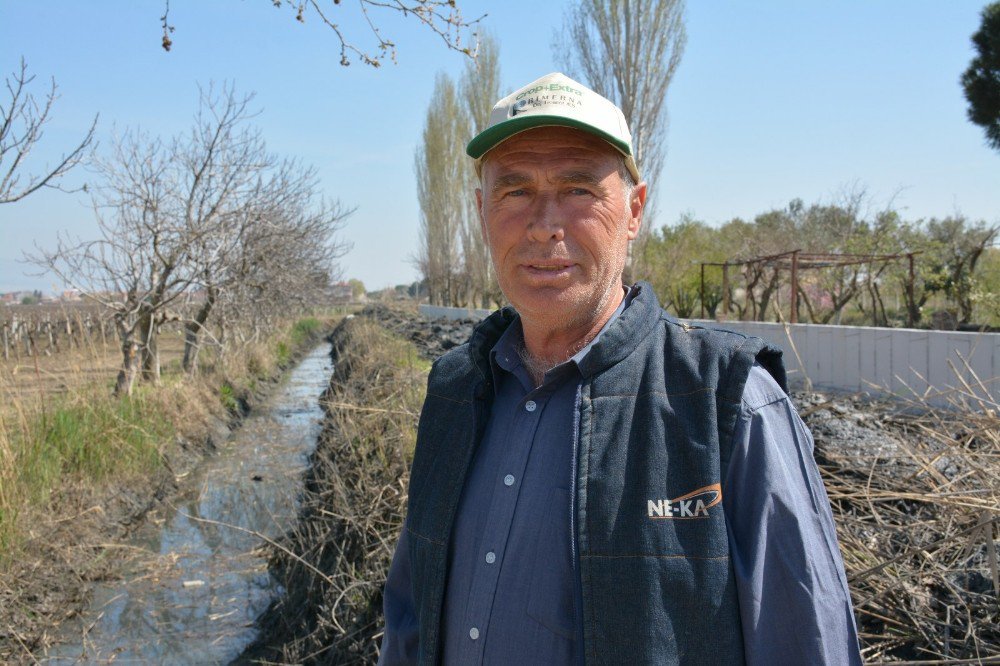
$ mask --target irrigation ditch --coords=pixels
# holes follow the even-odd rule
[[[815,437],[815,453],[832,503],[866,662],[905,664],[1000,663],[1000,615],[996,533],[1000,514],[1000,411],[938,408],[918,402],[878,402],[866,394],[836,395],[809,392],[792,396]],[[378,306],[344,322],[333,335],[335,370],[323,400],[325,416],[322,434],[309,468],[299,524],[270,548],[270,568],[287,592],[258,618],[259,637],[236,661],[243,663],[366,664],[376,661],[381,627],[381,591],[405,509],[408,465],[430,359],[468,339],[472,321],[425,320],[413,312]]]
[[[159,445],[160,462],[146,474],[113,476],[108,482],[93,484],[69,479],[51,498],[43,514],[33,516],[14,558],[8,558],[0,569],[0,663],[100,663],[117,658],[121,650],[92,658],[82,653],[57,659],[58,649],[45,655],[54,644],[78,641],[98,625],[87,609],[98,606],[102,590],[113,589],[138,571],[153,580],[163,572],[147,567],[151,547],[149,537],[183,501],[197,478],[202,478],[206,462],[224,456],[224,443],[273,397],[289,367],[298,364],[330,331],[310,326],[287,344],[273,373],[230,391],[221,401],[218,389],[212,390],[207,382],[193,383],[187,389],[192,392],[178,408],[173,435]],[[320,374],[325,384],[328,371]],[[83,641],[90,649],[95,643]]]

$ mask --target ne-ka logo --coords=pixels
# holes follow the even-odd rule
[[[717,483],[697,489],[674,499],[647,500],[647,511],[649,519],[696,519],[709,517],[709,509],[720,503],[722,498],[721,485]]]

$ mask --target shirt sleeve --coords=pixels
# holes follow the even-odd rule
[[[734,434],[732,454],[724,482],[723,500],[739,602],[747,664],[792,664],[861,665],[852,605],[828,499],[814,459],[812,436],[779,386],[764,369],[756,364],[750,372]]]
[[[418,663],[419,628],[413,604],[407,530],[404,522],[390,568],[384,590],[383,606],[385,621],[385,626],[378,663],[379,666],[392,666]]]

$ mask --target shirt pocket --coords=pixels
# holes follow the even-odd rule
[[[537,532],[526,614],[552,632],[567,639],[574,639],[574,579],[570,535],[570,521],[571,503],[569,489],[553,488],[549,494],[545,513]]]

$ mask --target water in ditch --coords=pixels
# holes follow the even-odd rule
[[[219,451],[183,482],[183,488],[162,523],[145,525],[130,545],[138,555],[127,581],[97,587],[91,609],[63,643],[50,649],[42,663],[59,665],[84,663],[201,664],[225,663],[239,655],[255,636],[254,620],[281,590],[269,574],[261,551],[262,537],[276,538],[293,524],[304,471],[319,434],[321,415],[318,398],[332,374],[328,345],[315,349],[297,366],[270,399],[247,418]]]

